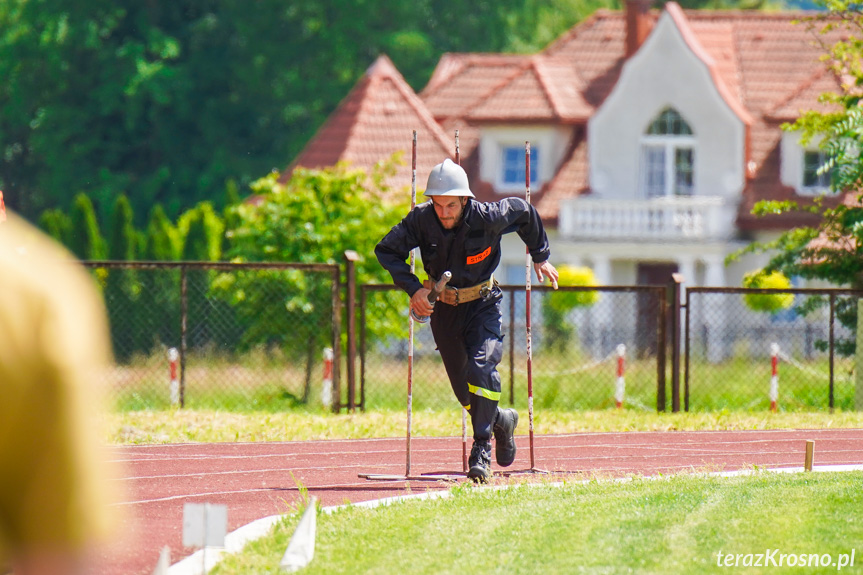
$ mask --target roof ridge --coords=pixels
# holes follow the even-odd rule
[[[784,97],[777,101],[777,103],[766,110],[765,115],[773,115],[782,107],[788,104],[805,90],[810,87],[816,82],[825,76],[830,71],[825,67],[816,70],[802,82],[799,84]]]
[[[559,46],[566,43],[578,36],[579,33],[584,31],[595,25],[598,21],[609,17],[609,16],[617,18],[622,15],[622,11],[614,11],[602,8],[597,10],[589,16],[580,22],[575,24],[544,48],[537,54],[554,55],[549,54],[561,48]]]
[[[428,108],[422,100],[411,87],[385,54],[383,54],[377,59],[384,58],[389,62],[392,67],[393,74],[389,74],[385,77],[392,81],[397,91],[405,98],[407,102],[425,125],[438,139],[445,149],[449,148],[449,141],[440,124],[436,121]]]
[[[542,88],[544,94],[554,113],[555,117],[560,119],[563,115],[561,111],[563,105],[557,101],[555,95],[555,91],[550,87],[549,80],[542,68],[546,59],[551,58],[538,53],[531,60],[533,69]]]
[[[464,110],[463,117],[470,117],[473,111],[482,104],[486,102],[515,79],[519,77],[526,69],[532,66],[530,57],[527,61],[521,64],[512,72],[501,80],[490,89],[481,97],[468,108]]]
[[[682,9],[678,3],[672,0],[665,4],[664,10],[672,20],[680,33],[684,41],[690,48],[695,56],[704,63],[719,94],[737,116],[747,125],[751,125],[753,121],[752,117],[738,97],[734,95],[720,74],[715,60],[701,43],[691,26]]]

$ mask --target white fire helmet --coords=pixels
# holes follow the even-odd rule
[[[464,169],[447,158],[443,163],[437,165],[431,170],[424,195],[429,197],[434,196],[460,196],[475,197],[469,188],[468,178]]]

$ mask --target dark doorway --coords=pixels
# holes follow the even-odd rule
[[[639,294],[637,308],[636,343],[638,357],[656,356],[657,351],[659,307],[661,303],[654,294]],[[637,268],[637,285],[666,285],[670,280],[672,274],[678,272],[678,264],[670,263],[638,263]],[[666,326],[670,326],[672,307],[667,305]],[[666,345],[670,340],[671,330],[666,329]]]

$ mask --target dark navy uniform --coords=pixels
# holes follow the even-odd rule
[[[449,285],[455,288],[469,288],[488,282],[500,261],[500,243],[502,234],[516,232],[528,247],[533,261],[541,264],[550,256],[549,243],[540,218],[534,207],[519,198],[507,198],[495,203],[482,203],[468,198],[460,223],[450,231],[441,225],[431,201],[418,205],[378,243],[374,251],[382,266],[390,272],[396,285],[412,295],[423,286],[406,261],[412,248],[419,247],[425,271],[435,282],[446,271],[453,273]],[[431,316],[430,325],[454,392],[461,405],[470,410],[475,441],[490,441],[498,402],[501,395],[501,380],[496,368],[502,357],[501,309],[502,291],[495,286],[485,297],[468,302],[451,305],[438,301]]]

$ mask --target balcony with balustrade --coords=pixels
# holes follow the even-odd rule
[[[560,206],[558,232],[564,238],[577,240],[682,242],[712,242],[732,239],[736,235],[735,221],[738,205],[737,201],[721,197],[673,196],[638,200],[617,200],[582,197],[563,201]]]

